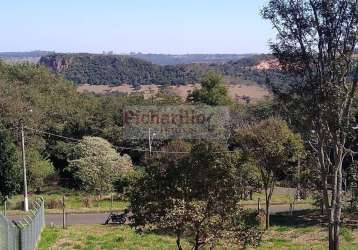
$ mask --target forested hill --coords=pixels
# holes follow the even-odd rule
[[[226,76],[235,77],[239,77],[246,80],[251,80],[260,84],[264,84],[265,76],[266,75],[253,67],[263,61],[271,57],[267,55],[258,55],[224,63],[199,63],[172,65],[159,65],[140,59],[122,55],[94,54],[50,54],[40,58],[40,63],[63,75],[66,79],[71,80],[78,84],[107,85],[118,85],[126,83],[135,86],[150,84],[166,85],[167,84],[188,84],[197,82],[203,74],[210,70],[215,71]]]
[[[139,59],[127,56],[121,55],[87,54],[53,54],[44,56],[40,59],[40,63],[49,67],[56,72],[64,75],[68,79],[73,81],[78,84],[83,84],[83,83],[96,85],[103,84],[111,84],[115,85],[127,83],[135,86],[145,84],[179,84],[192,83],[197,81],[199,76],[197,72],[190,68],[183,65],[170,65],[164,66],[158,65]]]

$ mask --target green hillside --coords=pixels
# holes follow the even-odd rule
[[[86,83],[95,85],[106,84],[116,85],[126,83],[133,85],[152,84],[178,84],[191,83],[197,81],[199,77],[199,73],[192,69],[183,65],[169,66],[161,66],[139,59],[121,55],[82,54],[51,54],[41,58],[40,63],[49,67],[55,72],[63,74],[67,80],[71,80],[78,84]]]
[[[214,71],[226,76],[235,77],[241,79],[254,81],[259,84],[265,84],[266,73],[254,69],[253,67],[261,61],[271,57],[267,55],[258,55],[224,63],[199,63],[168,65],[159,65],[140,59],[129,56],[120,55],[98,54],[53,54],[42,56],[39,62],[53,70],[54,72],[62,74],[65,78],[79,84],[104,85],[118,85],[126,83],[135,86],[150,84],[165,85],[183,85],[198,82],[202,75],[209,71]]]

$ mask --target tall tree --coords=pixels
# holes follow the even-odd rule
[[[21,168],[19,167],[15,144],[13,142],[9,133],[0,123],[0,183],[0,195],[3,200],[7,196],[12,195],[19,191],[21,186]]]
[[[280,180],[281,176],[286,176],[291,172],[292,162],[297,159],[298,154],[303,150],[303,144],[299,135],[293,133],[284,121],[270,117],[270,119],[264,120],[250,128],[239,131],[237,138],[236,137],[238,144],[242,146],[243,150],[248,154],[259,170],[262,183],[265,190],[266,206],[266,229],[269,229],[269,212],[272,195],[277,181]]]
[[[114,182],[120,178],[122,174],[127,172],[132,169],[132,163],[130,158],[128,155],[120,156],[110,143],[104,139],[97,137],[85,137],[74,147],[73,159],[70,161],[69,168],[73,175],[75,180],[78,181],[79,187],[84,190],[97,193],[101,195],[106,192],[112,191]]]
[[[31,149],[26,151],[26,159],[28,175],[28,180],[29,186],[35,190],[36,192],[40,192],[42,187],[44,186],[46,178],[47,178],[54,174],[55,172],[52,162],[47,159],[44,159],[38,151]]]
[[[188,95],[188,101],[195,103],[201,103],[213,106],[224,105],[228,105],[232,103],[232,101],[229,96],[226,88],[223,83],[223,77],[215,72],[210,71],[203,77],[200,83],[201,87],[200,89],[195,89],[192,93]]]
[[[262,11],[263,17],[271,22],[278,34],[276,42],[272,44],[273,52],[280,62],[283,70],[295,76],[299,81],[289,88],[288,93],[279,95],[284,102],[298,105],[290,105],[291,114],[296,114],[294,121],[303,122],[297,127],[304,127],[307,133],[307,137],[314,152],[320,172],[325,204],[329,223],[329,249],[339,250],[339,233],[341,220],[342,194],[342,164],[345,157],[350,151],[347,141],[347,135],[351,127],[350,123],[352,118],[351,111],[352,100],[356,92],[358,81],[358,71],[352,56],[357,43],[358,33],[358,0],[271,0]]]
[[[246,220],[246,214],[239,206],[241,191],[239,178],[241,177],[241,156],[236,152],[231,152],[223,145],[207,141],[199,142],[192,147],[180,141],[164,146],[163,150],[169,151],[190,152],[186,154],[154,155],[144,169],[144,173],[133,186],[133,190],[130,201],[136,224],[143,226],[149,226],[153,225],[157,228],[175,234],[177,238],[177,246],[179,250],[183,249],[180,241],[186,236],[192,244],[192,249],[202,249],[207,245],[213,250],[218,241],[222,244],[228,243],[237,244],[257,244],[260,238],[260,234],[256,227]]]

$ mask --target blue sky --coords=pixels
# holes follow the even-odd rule
[[[259,10],[265,4],[266,0],[13,0],[9,1],[1,0],[0,5],[0,24],[1,30],[0,51],[13,51],[48,50],[60,52],[93,52],[112,51],[116,53],[143,52],[179,54],[188,53],[257,53],[268,52],[268,40],[274,38],[274,33],[270,25],[260,17]]]

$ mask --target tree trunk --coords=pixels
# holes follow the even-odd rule
[[[199,241],[200,237],[200,231],[198,226],[196,229],[195,241],[194,250],[199,250],[200,245]]]
[[[265,220],[266,218],[266,222],[265,229],[267,230],[269,229],[270,221],[270,216],[269,212],[270,202],[268,191],[268,188],[265,188],[265,194],[266,208],[265,206],[266,210],[266,216]]]
[[[325,204],[327,211],[328,218],[329,224],[328,232],[329,240],[329,250],[339,250],[340,242],[340,235],[341,205],[342,183],[342,164],[343,158],[341,152],[337,152],[335,160],[336,160],[336,164],[334,166],[334,172],[332,184],[332,188],[331,203],[329,207],[327,187],[327,185],[324,185],[325,189],[324,191],[325,197]]]
[[[342,183],[342,165],[343,164],[339,163],[340,165],[338,169],[337,178],[337,184],[336,201],[336,205],[334,213],[334,234],[335,250],[339,250],[340,237],[340,233],[341,213],[341,203]]]
[[[180,236],[177,236],[177,238],[176,242],[178,250],[183,250],[180,242]]]
[[[329,217],[329,250],[335,250],[336,245],[335,240],[336,239],[335,234],[335,218],[336,204],[336,200],[337,192],[336,194],[337,188],[337,173],[336,171],[333,177],[332,186],[331,205],[328,215]]]
[[[329,241],[329,250],[333,250],[335,249],[334,238],[334,231],[333,222],[330,221],[329,223],[328,232],[329,236],[328,234],[329,238],[328,239]]]

